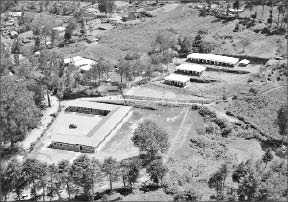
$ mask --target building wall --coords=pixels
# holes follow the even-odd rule
[[[107,116],[110,112],[111,111],[99,109],[87,108],[83,107],[71,106],[70,106],[65,109],[65,112],[75,112],[89,114],[104,116]]]
[[[58,149],[72,151],[86,153],[94,153],[95,151],[94,147],[82,145],[74,144],[65,143],[61,142],[51,142],[53,143],[49,146],[54,149]]]

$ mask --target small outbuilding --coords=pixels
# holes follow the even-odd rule
[[[238,64],[238,66],[242,66],[243,67],[247,66],[250,62],[249,60],[245,59],[241,60]]]
[[[181,87],[185,87],[190,80],[190,77],[185,75],[177,74],[173,73],[163,79],[166,81],[164,82],[171,85],[173,85]]]
[[[203,66],[198,64],[185,63],[183,64],[182,64],[176,67],[176,71],[180,73],[187,74],[193,76],[201,76],[202,74],[206,69],[207,68]]]

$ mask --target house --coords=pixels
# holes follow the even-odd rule
[[[190,80],[190,77],[185,75],[177,74],[173,73],[168,76],[164,78],[164,82],[168,84],[177,86],[181,87],[185,87]]]
[[[220,66],[231,67],[235,67],[239,61],[239,59],[237,58],[225,56],[218,55],[212,54],[196,53],[192,53],[187,56],[187,61],[195,63],[208,64],[216,65]]]
[[[20,17],[22,16],[22,12],[11,12],[7,15],[10,17],[17,17],[15,18]]]
[[[53,30],[58,31],[56,32],[61,33],[65,31],[65,27],[54,27]]]
[[[198,64],[185,63],[180,65],[175,68],[177,73],[190,75],[193,76],[201,76],[202,74],[206,69],[207,68],[203,66]]]
[[[91,69],[94,64],[95,64],[97,63],[93,60],[81,57],[82,56],[74,56],[76,57],[66,58],[64,60],[64,64],[68,65],[70,63],[77,67],[82,71],[87,71]]]

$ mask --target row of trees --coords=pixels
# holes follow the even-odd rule
[[[223,164],[209,179],[208,184],[210,188],[215,189],[216,193],[215,198],[218,200],[235,200],[246,201],[263,200],[261,201],[269,200],[273,200],[284,201],[287,196],[287,161],[284,160],[280,161],[274,160],[267,168],[267,162],[272,160],[273,156],[269,151],[264,154],[263,160],[254,161],[250,160],[243,162],[239,164],[234,168],[227,164]],[[237,184],[235,188],[229,183],[230,179],[231,178],[233,182]]]
[[[134,133],[132,140],[135,146],[139,147],[141,153],[146,158],[136,158],[129,160],[123,160],[119,162],[111,157],[107,158],[102,162],[92,157],[92,159],[85,155],[81,155],[74,160],[71,164],[67,160],[61,161],[57,164],[47,164],[35,159],[27,159],[22,163],[14,159],[10,161],[6,167],[1,169],[1,184],[6,185],[1,187],[1,191],[4,197],[4,201],[6,201],[10,193],[16,193],[16,200],[23,200],[25,191],[29,190],[32,200],[37,200],[42,199],[44,202],[46,197],[52,199],[55,197],[62,199],[63,192],[68,193],[68,199],[71,200],[74,195],[83,195],[93,201],[95,196],[96,190],[102,183],[108,181],[110,186],[110,191],[112,192],[114,182],[122,181],[124,188],[132,190],[137,180],[141,168],[146,168],[146,171],[152,181],[159,184],[167,170],[163,164],[161,156],[167,152],[169,146],[166,132],[161,129],[152,121],[146,120],[138,126]]]
[[[37,57],[31,56],[30,61],[18,65],[13,68],[14,75],[9,75],[8,70],[8,66],[3,66],[3,73],[1,76],[1,91],[0,106],[1,110],[0,115],[1,127],[0,132],[1,138],[1,142],[9,143],[12,150],[16,142],[23,140],[28,131],[36,127],[40,119],[41,109],[44,105],[43,103],[44,93],[47,97],[48,106],[51,106],[50,97],[51,92],[55,94],[60,100],[64,94],[75,88],[80,77],[78,68],[77,68],[70,64],[67,68],[63,63],[63,57],[56,52],[45,50]]]

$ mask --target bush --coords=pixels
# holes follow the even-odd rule
[[[216,118],[216,114],[217,113],[213,112],[206,107],[202,107],[204,106],[200,107],[199,112],[200,115],[206,118],[212,118],[210,119]]]
[[[222,129],[224,129],[226,126],[226,121],[222,119],[216,118],[215,119],[215,123]]]
[[[228,137],[229,133],[230,135],[232,131],[232,128],[228,127],[223,130],[221,135],[224,137]]]

